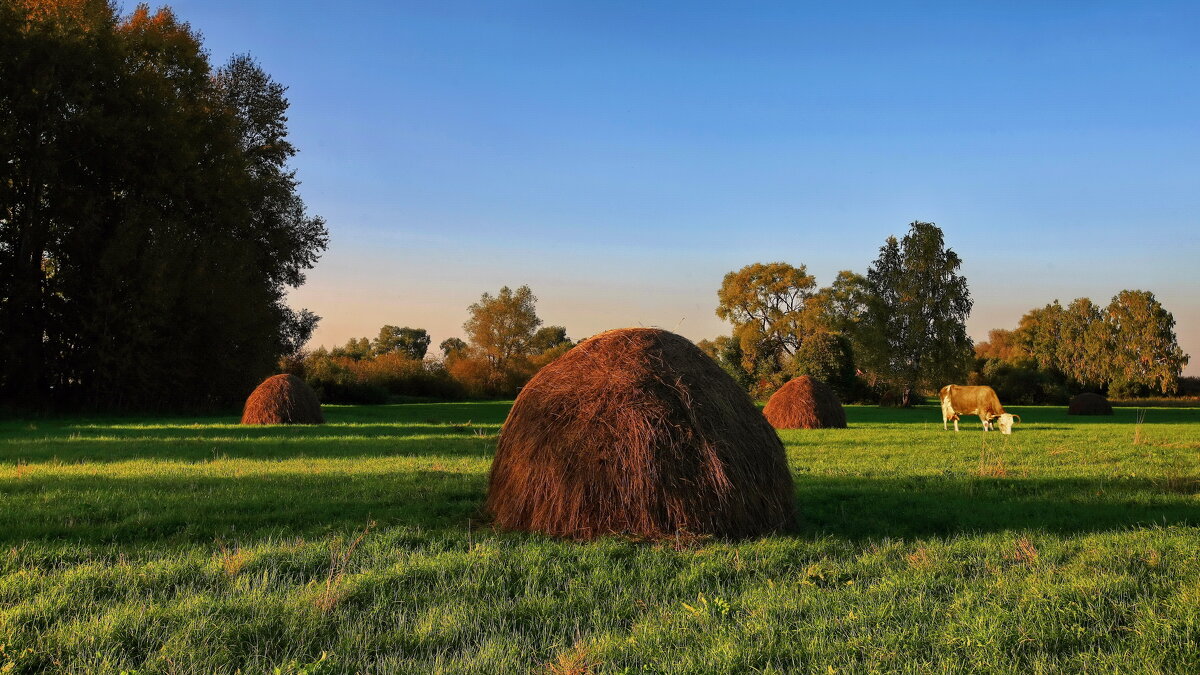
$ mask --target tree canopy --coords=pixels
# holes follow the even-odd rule
[[[380,330],[378,337],[371,344],[371,349],[375,356],[390,353],[396,353],[406,358],[417,360],[423,360],[432,340],[425,329],[384,325]]]
[[[932,223],[916,221],[901,241],[890,236],[866,275],[863,309],[856,333],[860,366],[885,383],[897,394],[901,405],[909,405],[919,388],[932,389],[961,378],[967,370],[973,346],[964,326],[972,306],[966,279],[958,273],[961,261],[955,252],[945,246],[942,230]]]
[[[237,57],[214,71],[196,33],[166,8],[153,12],[143,5],[124,18],[107,2],[80,0],[56,3],[0,2],[0,184],[0,399],[24,407],[162,408],[226,405],[241,400],[284,354],[305,343],[319,317],[286,306],[286,289],[300,284],[328,242],[323,220],[308,215],[286,162],[296,151],[287,141],[285,90],[248,57]]]

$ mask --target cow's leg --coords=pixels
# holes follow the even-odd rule
[[[956,416],[953,420],[954,424],[954,429],[957,433],[959,430],[959,421],[957,417]]]

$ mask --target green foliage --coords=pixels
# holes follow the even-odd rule
[[[1068,418],[1062,408],[1018,408],[1025,422],[1014,435],[942,432],[936,406],[899,410],[849,406],[850,429],[782,432],[803,522],[798,532],[737,542],[680,539],[656,544],[611,537],[585,544],[493,530],[479,521],[493,448],[509,405],[504,403],[326,407],[327,425],[312,428],[240,427],[234,418],[69,418],[0,421],[0,671],[97,673],[446,672],[519,673],[547,670],[546,664],[592,663],[594,672],[1189,672],[1199,660],[1200,531],[1195,500],[1200,463],[1192,443],[1200,417],[1198,409],[1150,409],[1139,446],[1133,443],[1136,410],[1119,408],[1111,419]]]
[[[920,390],[935,390],[943,384],[960,379],[967,371],[973,346],[964,326],[972,304],[966,281],[958,272],[962,262],[953,250],[945,247],[942,231],[932,223],[915,221],[902,241],[890,236],[867,273],[864,294],[864,307],[855,335],[860,366],[895,392],[901,406],[909,405]]]
[[[535,354],[542,353],[563,345],[572,345],[573,343],[567,335],[565,327],[559,326],[544,326],[535,333],[530,341],[529,346],[530,352]]]
[[[1065,308],[1057,301],[1026,313],[1010,338],[1018,354],[1030,356],[1042,370],[1061,372],[1070,379],[1075,389],[1108,389],[1113,396],[1132,396],[1156,391],[1167,394],[1176,391],[1181,373],[1189,358],[1179,347],[1174,331],[1174,318],[1150,292],[1125,290],[1115,296],[1106,308],[1101,308],[1086,298],[1078,298]]]
[[[717,362],[723,370],[727,373],[741,386],[749,392],[755,382],[753,374],[747,371],[744,366],[744,355],[741,349],[741,341],[730,336],[719,336],[713,340],[702,340],[697,343],[698,348]]]
[[[430,337],[425,329],[386,325],[381,328],[378,336],[371,345],[372,354],[376,356],[392,353],[396,353],[409,359],[420,360],[424,359],[431,341]]]
[[[442,353],[444,358],[449,358],[455,355],[460,355],[465,353],[468,348],[467,343],[461,339],[456,337],[452,337],[444,340],[438,345]]]
[[[308,339],[318,317],[289,309],[284,302],[287,287],[300,285],[328,241],[323,221],[306,215],[287,161],[296,151],[287,143],[284,90],[247,57],[238,57],[214,72],[196,34],[167,8],[152,13],[144,4],[123,19],[105,2],[26,3],[1,2],[0,11],[0,143],[5,159],[0,169],[0,401],[35,408],[80,406],[111,409],[226,406],[240,401],[283,355],[295,351]]]

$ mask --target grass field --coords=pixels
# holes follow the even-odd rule
[[[53,672],[242,673],[441,672],[504,673],[543,672],[1195,672],[1200,666],[1200,409],[1151,408],[1139,427],[1134,409],[1118,409],[1115,418],[1067,417],[1063,408],[1017,408],[1025,422],[1014,435],[984,434],[966,420],[961,433],[942,432],[938,410],[848,407],[851,429],[782,432],[797,488],[802,528],[795,533],[737,543],[687,540],[648,543],[612,538],[585,545],[490,530],[480,513],[490,458],[507,403],[327,407],[329,425],[306,428],[240,428],[234,418],[74,419],[0,422],[0,673]]]

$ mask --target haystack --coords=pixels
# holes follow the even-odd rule
[[[315,393],[302,379],[290,374],[281,374],[270,377],[258,386],[247,399],[241,421],[242,424],[266,425],[271,424],[323,424],[324,419],[319,401]]]
[[[1081,393],[1070,399],[1068,409],[1068,415],[1113,415],[1113,408],[1106,398],[1098,394],[1092,393]]]
[[[846,428],[847,424],[845,412],[834,391],[829,387],[815,378],[805,375],[791,380],[773,394],[762,412],[772,426],[778,429],[795,429]]]
[[[502,428],[490,477],[487,505],[498,527],[586,540],[611,533],[656,538],[682,533],[728,537],[751,536],[790,527],[795,519],[793,486],[780,440],[743,390],[710,358],[684,337],[658,329],[630,328],[606,331],[583,342],[541,370],[520,392]]]

